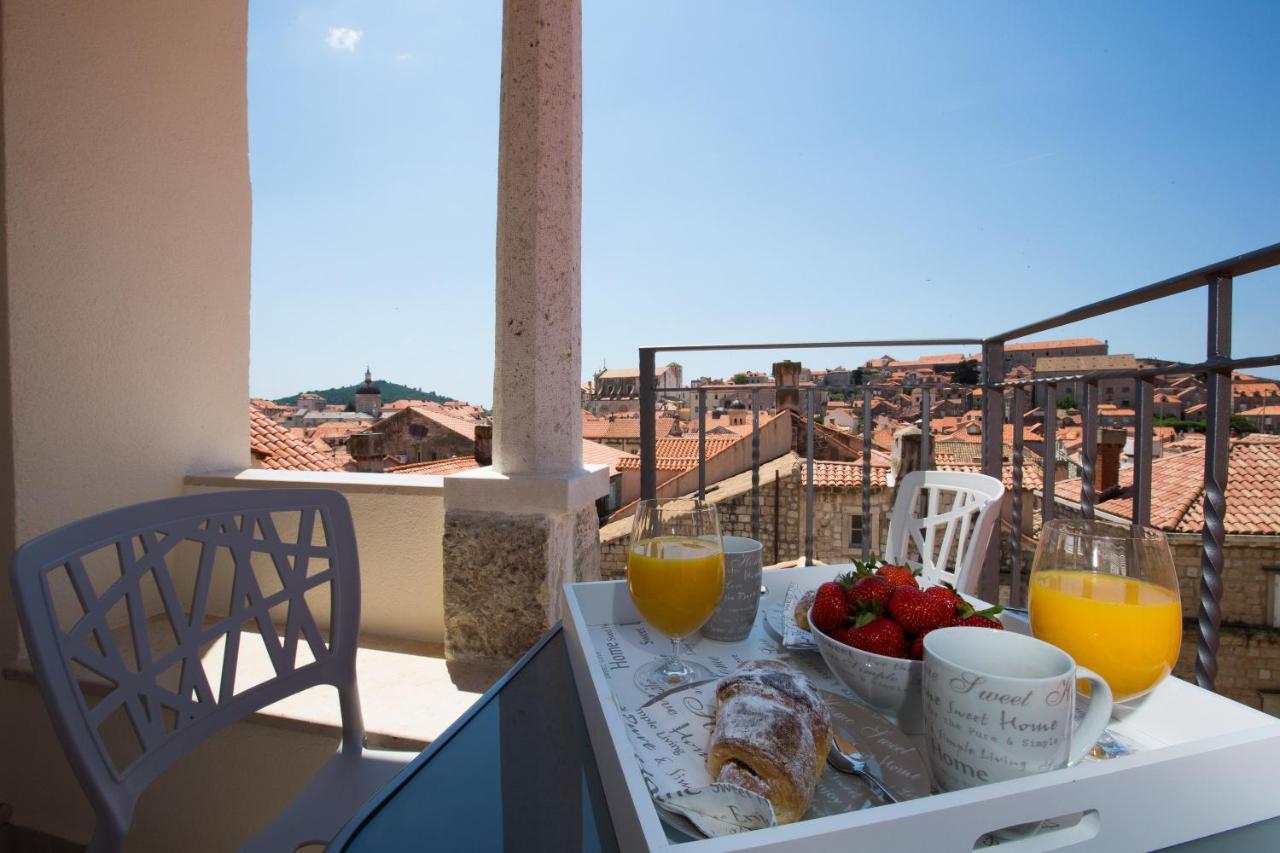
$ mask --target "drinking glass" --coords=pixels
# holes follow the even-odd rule
[[[699,630],[715,611],[724,591],[724,555],[715,507],[696,499],[640,500],[635,516],[627,564],[628,591],[639,613],[654,630],[672,641],[671,653],[640,668],[635,677],[637,686],[652,696],[683,684],[716,676],[710,669],[696,662],[680,659],[681,640]]]
[[[1062,648],[1080,664],[1105,678],[1117,703],[1145,695],[1169,675],[1176,663],[1182,639],[1182,613],[1178,582],[1167,537],[1158,530],[1142,528],[1125,529],[1072,519],[1050,521],[1042,531],[1029,582],[1030,625],[1034,636]]]

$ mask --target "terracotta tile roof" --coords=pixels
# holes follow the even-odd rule
[[[456,416],[439,411],[418,406],[410,407],[415,412],[460,435],[474,441],[475,433],[475,428],[478,424],[477,421]]]
[[[1110,355],[1068,356],[1042,357],[1036,359],[1035,370],[1037,374],[1060,373],[1083,373],[1102,370],[1133,369],[1137,367],[1137,361],[1131,353]]]
[[[1269,396],[1280,396],[1280,385],[1273,381],[1248,381],[1242,382],[1238,380],[1232,383],[1232,396],[1250,396],[1254,395]]]
[[[828,488],[835,489],[860,488],[862,484],[862,461],[843,462],[814,460],[814,488]],[[872,490],[885,487],[889,466],[873,454],[871,470]],[[807,464],[803,460],[799,463],[802,486],[808,486]]]
[[[315,439],[341,438],[356,433],[364,432],[369,429],[368,425],[361,423],[339,422],[323,423],[306,431],[310,438]]]
[[[1042,458],[1033,453],[1024,450],[1022,489],[1030,491],[1039,491],[1043,486]],[[936,454],[934,466],[936,470],[957,472],[982,473],[980,462],[956,462],[952,456],[945,460],[941,457],[947,454]],[[1011,462],[1004,462],[1002,466],[1002,482],[1006,489],[1013,490],[1013,467]]]
[[[1280,436],[1249,436],[1230,441],[1229,474],[1227,483],[1225,529],[1229,534],[1280,534]],[[1202,528],[1204,451],[1202,446],[1199,450],[1165,456],[1152,461],[1152,525],[1168,531],[1195,532]],[[1098,511],[1125,518],[1131,518],[1131,500],[1127,492],[1132,487],[1133,471],[1132,467],[1120,469],[1120,485],[1127,490],[1121,496],[1097,504]],[[1056,492],[1059,498],[1079,504],[1081,480],[1074,479],[1061,483]]]
[[[468,439],[474,441],[475,428],[480,422],[466,417],[461,417],[451,413],[447,413],[443,406],[435,406],[431,407],[412,405],[394,412],[386,416],[368,428],[369,431],[378,431],[382,424],[396,417],[409,417],[406,412],[413,413]]]
[[[386,468],[384,473],[405,474],[419,474],[444,475],[474,469],[480,466],[473,456],[459,456],[450,458],[400,465]]]
[[[1021,342],[1005,344],[1005,352],[1011,352],[1044,349],[1048,349],[1072,347],[1101,346],[1105,342],[1092,338],[1069,339]]]
[[[656,466],[658,471],[685,471],[696,467],[698,459],[698,439],[694,437],[658,439],[655,444],[656,450]],[[721,436],[708,434],[705,441],[707,459],[742,440],[740,436]],[[618,470],[640,470],[640,456],[628,454],[627,458],[619,459],[617,464]]]
[[[306,440],[295,437],[290,431],[278,425],[251,404],[249,408],[250,428],[250,447],[252,455],[264,468],[280,470],[327,471],[341,470],[341,466],[330,456],[321,452]]]
[[[1280,415],[1280,405],[1265,405],[1239,412],[1236,414],[1248,416],[1275,416]]]
[[[638,439],[640,435],[640,421],[638,417],[599,418],[583,411],[582,436],[591,440],[612,439],[616,440],[629,439]],[[658,417],[656,435],[661,437],[669,435],[675,422],[674,418]]]
[[[473,456],[459,456],[446,459],[392,466],[385,469],[385,473],[444,475],[480,467]],[[631,454],[596,442],[582,440],[583,464],[609,464],[611,476],[618,472],[617,463],[622,460],[638,458]]]
[[[609,464],[611,476],[621,471],[620,464],[627,460],[634,459],[638,460],[638,456],[600,443],[584,439],[582,443],[583,464]]]

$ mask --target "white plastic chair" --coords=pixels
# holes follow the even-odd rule
[[[139,796],[166,768],[214,733],[287,696],[324,683],[337,688],[343,726],[341,748],[286,810],[242,849],[280,852],[330,840],[351,814],[410,761],[414,753],[366,750],[355,668],[360,614],[360,581],[354,530],[347,502],[339,492],[317,489],[262,489],[178,497],[131,506],[77,521],[25,543],[15,553],[12,580],[21,624],[38,681],[61,743],[96,813],[90,852],[121,850]],[[257,628],[275,676],[241,690],[236,675],[242,642],[257,642],[254,633],[241,633],[246,622]],[[305,594],[317,591],[331,613],[327,639]],[[201,656],[216,643],[224,644],[218,672],[207,672]],[[120,752],[125,721],[132,730],[137,749]],[[103,726],[118,726],[104,739]]]
[[[890,563],[905,564],[921,570],[922,578],[931,583],[948,582],[960,592],[971,595],[976,592],[980,573],[973,564],[982,560],[1000,518],[1003,483],[984,474],[927,470],[908,473],[900,483],[890,523],[884,559]],[[922,492],[926,509],[924,517],[918,514]]]

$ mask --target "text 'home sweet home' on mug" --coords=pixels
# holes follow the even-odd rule
[[[923,708],[929,756],[939,785],[945,790],[956,790],[1057,769],[1080,760],[1093,746],[1110,720],[1113,696],[1106,682],[1090,670],[1077,666],[1069,655],[1046,642],[1011,632],[960,627],[933,630],[924,639]],[[1081,723],[1073,730],[1077,680],[1087,680],[1091,687],[1089,707]]]

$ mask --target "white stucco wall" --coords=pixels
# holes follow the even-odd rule
[[[0,8],[3,115],[3,215],[5,394],[11,400],[0,435],[14,464],[0,500],[5,540],[23,541],[66,522],[114,506],[182,493],[184,476],[193,471],[247,467],[250,225],[245,59],[246,2],[175,3],[170,0],[6,0]],[[30,685],[0,683],[0,800],[14,804],[16,822],[82,840],[88,812]],[[5,560],[0,573],[0,655],[12,656],[17,640]]]
[[[315,487],[339,490],[349,502],[356,534],[361,573],[361,634],[366,637],[443,644],[444,638],[443,567],[442,549],[444,522],[443,478],[438,476],[249,470],[233,475],[199,475],[188,478],[187,493],[233,488]],[[317,617],[327,626],[327,613],[317,609]],[[225,600],[216,588],[210,600]]]

